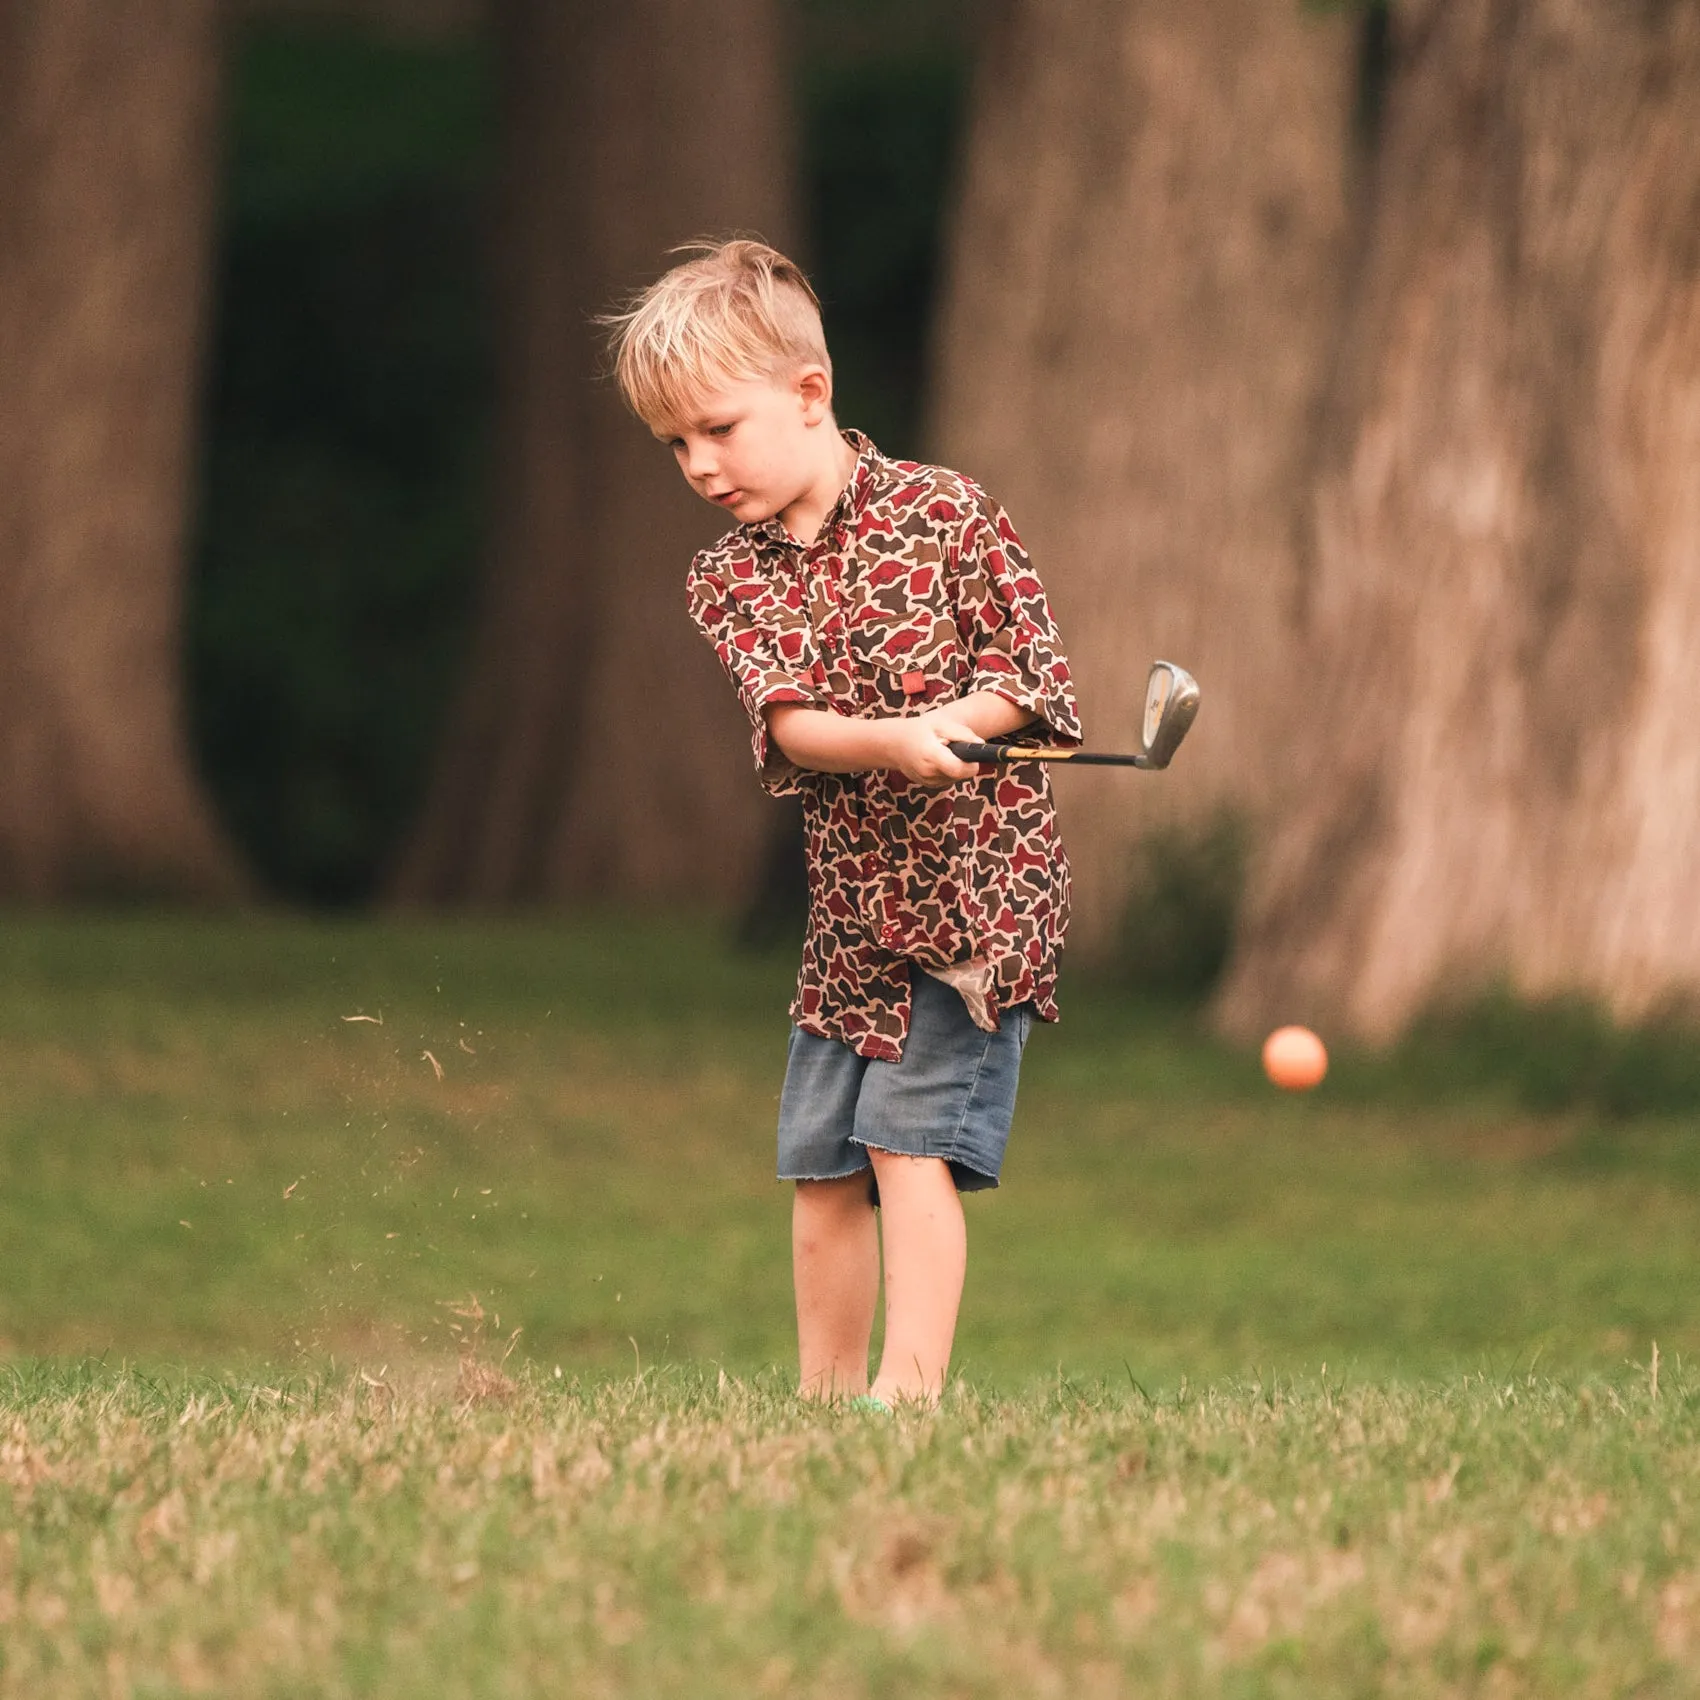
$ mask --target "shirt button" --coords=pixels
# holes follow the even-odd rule
[[[888,948],[895,949],[899,943],[900,935],[898,928],[893,925],[887,924],[881,930],[881,940]]]

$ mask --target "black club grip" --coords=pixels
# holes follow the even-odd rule
[[[1010,747],[963,741],[950,741],[948,746],[953,755],[965,762],[994,764],[1008,761],[1013,753]]]

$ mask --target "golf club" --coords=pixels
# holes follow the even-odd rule
[[[1160,660],[1153,663],[1147,681],[1142,729],[1142,748],[1139,754],[1102,754],[1073,749],[951,741],[948,747],[961,761],[1003,765],[1025,761],[1072,762],[1084,765],[1124,766],[1156,771],[1167,767],[1197,715],[1201,690],[1193,677],[1180,666]]]

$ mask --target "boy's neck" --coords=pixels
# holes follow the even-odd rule
[[[858,460],[857,450],[840,434],[835,422],[830,418],[820,427],[826,434],[819,468],[804,493],[781,511],[778,517],[790,535],[806,546],[818,538],[826,518],[851,480]]]

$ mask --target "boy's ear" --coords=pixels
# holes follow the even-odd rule
[[[801,368],[795,375],[794,386],[802,406],[805,424],[814,425],[830,414],[832,401],[832,386],[830,374],[822,365],[810,364]]]

